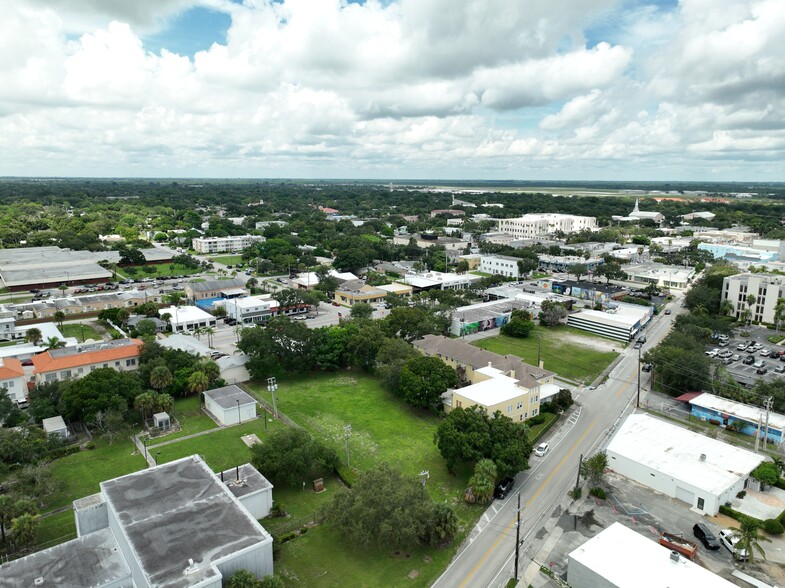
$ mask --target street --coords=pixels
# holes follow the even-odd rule
[[[567,492],[575,486],[580,456],[588,457],[606,445],[620,420],[635,407],[637,388],[638,351],[629,346],[605,382],[593,390],[587,389],[575,395],[576,403],[568,413],[566,419],[543,440],[550,442],[551,448],[544,458],[530,457],[530,470],[518,474],[515,488],[504,501],[494,501],[474,528],[445,572],[432,585],[439,588],[475,586],[492,588],[501,587],[513,576],[517,502],[517,493],[521,494],[521,542],[519,572],[523,587],[528,585],[534,574],[538,573],[539,564],[531,566],[532,560],[542,561],[553,546],[548,541],[550,532],[557,524],[560,504],[568,499]],[[686,310],[681,308],[680,293],[668,306],[674,314],[657,316],[644,331],[647,341],[642,351],[657,345],[668,333],[675,317]],[[649,374],[642,373],[641,402],[645,402]]]

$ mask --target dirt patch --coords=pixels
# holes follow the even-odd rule
[[[560,332],[558,337],[561,341],[585,347],[602,352],[620,352],[622,349],[622,343],[597,337],[591,337],[583,336],[572,333]]]
[[[417,570],[413,570],[409,572],[408,577],[409,579],[413,580],[420,576],[420,572]]]

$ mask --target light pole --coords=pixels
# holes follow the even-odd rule
[[[465,317],[461,317],[460,321],[461,325],[461,334],[462,340],[465,336]]]
[[[345,440],[346,456],[346,461],[347,469],[349,466],[349,439],[351,432],[352,428],[351,424],[348,424],[343,427]]]
[[[277,407],[275,397],[275,393],[278,388],[276,379],[275,377],[271,377],[266,380],[268,384],[267,388],[269,392],[270,392],[272,396],[273,406],[273,414],[274,418],[278,418]]]
[[[641,369],[641,354],[642,346],[638,348],[639,353],[637,365],[637,391],[636,408],[640,408],[640,391]]]
[[[238,425],[241,424],[241,416],[240,403],[239,398],[237,401],[236,399],[238,414]]]

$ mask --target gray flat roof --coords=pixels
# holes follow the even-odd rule
[[[235,497],[240,497],[269,488],[272,488],[272,484],[255,468],[250,464],[244,464],[236,468],[232,468],[221,473],[223,482]]]
[[[75,265],[52,265],[11,269],[7,266],[0,268],[0,275],[7,286],[71,281],[76,280],[97,280],[112,277],[112,273],[95,263],[88,262]]]
[[[184,286],[189,288],[194,292],[203,292],[215,290],[219,291],[231,288],[242,288],[247,291],[244,281],[236,278],[223,280],[212,280],[201,282],[187,282]]]
[[[209,397],[220,406],[223,408],[230,408],[237,407],[237,401],[239,400],[241,406],[255,403],[255,399],[235,385],[230,385],[225,387],[204,391],[205,397]]]
[[[130,572],[119,550],[117,543],[109,527],[59,545],[4,564],[0,568],[0,587],[33,587],[37,578],[43,578],[42,587],[80,587],[112,585],[131,585]]]
[[[133,553],[151,585],[166,587],[188,586],[216,576],[217,572],[213,566],[220,559],[271,539],[265,531],[198,456],[191,456],[99,484],[109,507],[116,515]],[[189,564],[189,558],[193,560],[196,569],[188,575],[183,574]]]

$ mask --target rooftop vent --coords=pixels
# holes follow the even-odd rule
[[[706,460],[706,454],[700,454],[699,460],[705,462]]]
[[[38,577],[34,579],[34,586],[38,586],[43,585],[44,581],[44,578],[42,577]]]
[[[677,563],[680,561],[680,557],[678,552],[674,550],[673,549],[670,553],[670,560],[673,562]]]
[[[185,568],[184,573],[185,575],[189,575],[194,573],[198,571],[198,567],[195,564],[193,559],[189,557],[188,562],[189,566]]]

